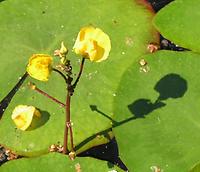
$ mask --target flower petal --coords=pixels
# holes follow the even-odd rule
[[[34,107],[32,106],[23,105],[20,105],[16,106],[12,113],[12,116],[11,117],[17,127],[18,128],[24,131],[30,126],[33,120],[34,116],[37,117],[41,117],[41,115],[39,111]]]
[[[78,35],[75,43],[73,49],[76,54],[79,54],[86,58],[90,59],[92,61],[100,62],[107,59],[110,51],[111,49],[111,42],[109,36],[102,31],[101,29],[92,27],[93,26],[88,26],[90,27],[85,27],[81,29]]]
[[[34,54],[31,58],[30,56],[29,62],[27,66],[27,71],[30,76],[38,80],[43,81],[48,81],[48,79],[52,69],[52,57],[48,55],[44,54]]]

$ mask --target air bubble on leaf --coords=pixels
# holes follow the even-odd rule
[[[111,94],[115,97],[116,95],[116,93]]]
[[[89,91],[88,96],[91,96],[93,94],[90,92]]]
[[[157,118],[159,123],[161,122],[160,118],[159,117]]]
[[[36,145],[34,143],[30,143],[29,146],[29,148],[32,148]]]
[[[120,53],[123,55],[125,55],[125,52]]]
[[[130,37],[126,37],[125,40],[125,44],[130,47],[133,46],[133,39]]]
[[[92,73],[89,73],[89,74],[85,76],[90,80],[92,79]]]

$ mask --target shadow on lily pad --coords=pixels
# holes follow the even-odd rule
[[[31,131],[39,128],[45,125],[49,119],[50,118],[50,114],[46,111],[41,111],[40,109],[41,117],[39,118],[34,118],[31,124],[27,130],[27,131]]]
[[[146,115],[153,111],[154,110],[158,108],[160,108],[166,105],[165,103],[161,102],[152,103],[151,100],[147,99],[139,99],[135,101],[133,101],[135,102],[129,105],[128,106],[129,110],[134,114],[135,118],[144,118],[145,116]]]
[[[183,97],[187,89],[187,81],[179,75],[177,74],[172,73],[166,75],[157,82],[154,88],[159,94],[159,96],[155,102],[151,102],[151,100],[143,98],[139,99],[128,105],[128,108],[136,118],[143,118],[151,112],[155,110],[156,109],[166,106],[167,105],[163,102],[161,101],[166,100],[169,98],[178,98]]]
[[[159,80],[157,84],[156,84],[154,88],[158,93],[159,91],[160,97],[159,95],[158,101],[167,100],[165,99],[172,98],[178,98],[182,97],[185,93],[187,89],[187,81],[180,76],[181,75],[175,74],[168,74]]]

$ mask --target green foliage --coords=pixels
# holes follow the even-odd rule
[[[175,0],[175,1],[171,3],[159,11],[156,16],[154,20],[154,23],[156,27],[161,33],[164,36],[170,40],[174,42],[180,46],[190,49],[197,52],[200,52],[200,46],[199,48],[200,41],[199,36],[200,38],[200,30],[199,32],[200,24],[200,12],[199,14],[200,5],[199,1],[195,0]]]
[[[101,63],[92,63],[86,62],[83,75],[77,88],[72,98],[71,110],[74,134],[74,141],[77,152],[81,152],[91,147],[108,142],[113,137],[113,133],[107,133],[107,129],[112,128],[110,118],[113,114],[113,99],[116,94],[116,90],[121,77],[126,69],[133,61],[146,52],[148,43],[157,41],[157,35],[150,22],[153,14],[144,7],[131,0],[108,1],[104,0],[88,0],[86,6],[85,1],[73,0],[38,0],[32,1],[24,0],[12,1],[8,0],[0,4],[0,39],[4,41],[0,47],[1,55],[0,72],[1,76],[0,85],[0,99],[3,99],[24,74],[29,57],[35,53],[44,53],[53,55],[54,50],[59,48],[62,40],[69,49],[69,56],[72,63],[74,75],[78,73],[80,63],[79,59],[71,50],[80,28],[90,25],[101,28],[106,33],[110,36],[112,47],[110,55],[107,61]],[[13,98],[5,112],[0,122],[0,144],[1,144],[11,149],[20,155],[29,156],[37,156],[48,152],[48,149],[51,144],[63,143],[65,113],[64,109],[45,97],[28,88],[27,83],[31,81],[35,83],[38,87],[58,99],[64,103],[66,98],[66,86],[62,78],[53,72],[48,82],[40,82],[28,77]],[[32,105],[40,109],[44,118],[43,123],[40,127],[27,131],[21,131],[16,128],[11,118],[12,111],[18,104],[23,104]],[[28,160],[18,160],[7,164],[13,163],[13,167],[18,166],[18,162],[28,162]],[[94,167],[101,168],[101,162],[95,163]],[[108,118],[101,114],[98,110],[108,114]],[[107,169],[105,165],[102,165],[102,169]],[[92,110],[91,107],[97,107],[97,109]],[[35,159],[34,163],[38,164]],[[86,159],[83,164],[88,160]]]
[[[0,99],[4,98],[25,72],[27,63],[30,56],[35,53],[45,53],[53,56],[54,49],[59,49],[62,40],[69,50],[69,57],[73,67],[74,78],[79,71],[80,57],[76,57],[75,53],[71,51],[77,35],[82,27],[91,25],[100,28],[109,35],[112,45],[111,53],[108,60],[101,63],[92,63],[86,61],[83,74],[72,98],[71,111],[73,125],[75,149],[79,153],[92,147],[108,142],[115,135],[119,146],[120,156],[130,171],[141,172],[150,171],[154,168],[160,168],[160,170],[174,172],[185,171],[195,172],[199,171],[199,164],[195,164],[199,161],[200,139],[198,134],[200,121],[199,100],[200,93],[199,88],[200,82],[198,78],[200,62],[200,55],[193,52],[200,52],[198,36],[200,36],[199,28],[200,6],[197,0],[177,0],[169,4],[158,13],[153,21],[155,26],[163,36],[179,45],[192,50],[191,52],[178,52],[160,51],[148,55],[147,45],[158,40],[158,36],[151,24],[153,14],[144,7],[131,0],[108,1],[104,0],[88,0],[86,6],[84,1],[74,0],[37,0],[33,1],[23,0],[14,1],[8,0],[0,4],[0,39],[4,41],[0,48],[1,54],[0,72],[1,76],[0,85]],[[69,161],[67,157],[61,154],[55,153],[46,154],[50,145],[63,143],[65,116],[65,109],[56,104],[28,87],[28,82],[34,82],[38,87],[64,103],[66,99],[66,85],[63,79],[58,74],[53,72],[48,82],[40,82],[28,77],[17,92],[6,110],[0,122],[0,143],[16,152],[17,154],[30,157],[39,156],[35,158],[25,158],[9,162],[0,167],[0,171],[18,171],[22,169],[26,171],[75,171],[75,164],[80,163],[82,171],[103,171],[120,170],[115,167],[109,168],[107,162],[86,158],[77,158],[73,161]],[[34,105],[42,112],[43,120],[38,126],[27,131],[19,131],[11,119],[13,108],[20,104]],[[147,63],[142,66],[137,62],[143,58]],[[54,62],[59,60],[54,56]],[[111,132],[112,127],[115,134]]]
[[[150,167],[157,166],[166,171],[175,172],[179,171],[186,172],[199,158],[200,143],[199,132],[200,115],[199,106],[200,102],[198,97],[200,96],[198,86],[200,82],[198,78],[200,61],[200,55],[190,52],[179,52],[159,51],[159,52],[144,56],[143,57],[147,62],[149,69],[149,73],[141,72],[140,66],[135,62],[129,67],[122,77],[117,93],[114,106],[115,118],[116,123],[114,128],[120,151],[120,155],[129,168],[130,171],[140,172],[141,171],[150,171]]]
[[[98,172],[107,171],[117,170],[118,172],[123,171],[116,167],[111,167],[113,166],[106,163],[108,162],[104,161],[96,160],[92,158],[77,158],[73,161],[69,160],[69,158],[64,155],[56,153],[50,153],[46,155],[45,155],[35,158],[24,158],[17,160],[8,162],[0,168],[2,172],[13,172],[11,171],[20,172],[25,172],[29,171],[34,172],[48,172],[46,171],[55,172],[73,172],[78,171],[78,169],[82,171],[94,171]]]

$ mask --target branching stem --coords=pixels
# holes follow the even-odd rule
[[[37,87],[35,87],[37,86],[32,83],[29,83],[30,88],[43,95],[48,98],[57,103],[62,107],[65,107],[65,104],[55,98],[42,90]]]

